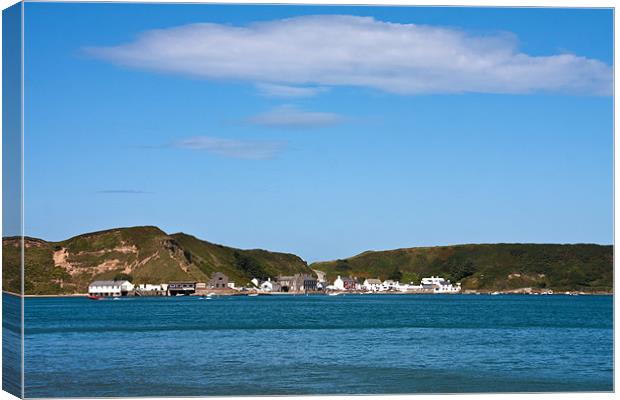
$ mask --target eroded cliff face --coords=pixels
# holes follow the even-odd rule
[[[233,281],[246,283],[252,277],[235,263],[234,253],[240,252],[253,259],[257,265],[263,266],[275,276],[279,271],[302,270],[307,267],[303,261],[294,255],[257,250],[240,250],[206,242],[184,234],[169,235],[155,227],[133,227],[113,229],[81,235],[59,242],[49,242],[34,238],[24,238],[25,284],[26,294],[86,293],[90,281],[102,279],[112,279],[122,275],[131,277],[135,283],[163,283],[175,280],[192,280],[206,283],[212,273],[218,271],[226,273]],[[3,290],[19,293],[21,286],[21,237],[3,238]]]

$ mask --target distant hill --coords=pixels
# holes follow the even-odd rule
[[[123,274],[130,275],[135,283],[157,283],[175,280],[191,280],[206,282],[212,273],[218,271],[223,272],[239,285],[246,285],[252,277],[264,277],[301,272],[314,274],[301,258],[292,254],[278,253],[261,250],[242,250],[207,242],[183,233],[168,234],[152,226],[113,229],[81,235],[59,242],[49,242],[34,238],[25,238],[25,294],[46,294],[85,293],[91,281],[98,279],[112,279]],[[20,292],[20,263],[19,238],[3,238],[3,291]]]
[[[175,280],[193,280],[205,283],[213,272],[223,272],[238,285],[246,285],[252,277],[274,277],[279,274],[290,275],[301,272],[316,276],[315,270],[326,275],[330,282],[338,275],[365,278],[396,279],[402,282],[418,282],[425,276],[438,275],[462,284],[463,288],[483,291],[506,290],[529,287],[559,290],[579,290],[589,292],[611,292],[613,287],[613,247],[590,244],[561,245],[557,244],[473,244],[449,246],[411,248],[382,251],[369,251],[347,259],[314,263],[309,266],[297,255],[259,250],[242,250],[208,242],[184,233],[168,234],[153,225],[108,230],[80,235],[60,242],[49,242],[34,238],[25,238],[25,294],[56,294],[85,293],[90,281],[130,275],[134,283],[157,283]],[[3,238],[3,289],[13,292],[20,292],[20,263],[19,238]]]
[[[354,276],[360,278],[399,278],[404,282],[419,282],[420,278],[437,274],[454,282],[461,282],[464,289],[487,291],[506,290],[529,287],[557,290],[579,290],[589,292],[611,292],[613,287],[613,246],[607,246],[591,244],[468,244],[451,246],[410,248],[384,251],[369,251],[350,258],[326,262],[313,263],[310,268],[325,272],[330,280],[339,275]]]

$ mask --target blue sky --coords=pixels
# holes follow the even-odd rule
[[[613,99],[611,95],[612,10],[355,7],[165,5],[27,3],[25,14],[25,179],[26,235],[57,241],[84,232],[121,226],[156,225],[170,233],[183,231],[213,242],[244,248],[259,248],[296,253],[309,261],[342,258],[370,249],[487,242],[612,243]]]

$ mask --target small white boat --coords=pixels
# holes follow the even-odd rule
[[[333,293],[328,293],[328,296],[336,296],[342,294],[337,292],[331,292]]]
[[[257,293],[252,293],[247,295],[249,296],[247,297],[252,297],[259,296],[259,294]]]
[[[497,292],[492,292],[491,295],[498,295],[501,293]]]

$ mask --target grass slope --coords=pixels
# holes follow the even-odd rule
[[[400,249],[385,251],[370,251],[347,259],[315,263],[309,267],[326,272],[329,279],[333,279],[338,275],[348,275],[363,278],[375,278],[386,279],[400,276],[401,280],[418,282],[424,276],[438,275],[462,283],[464,289],[488,290],[507,290],[526,287],[560,290],[611,291],[613,287],[613,247],[590,244],[561,245],[557,244],[471,244],[465,245]]]
[[[347,259],[315,263],[309,266],[297,255],[259,250],[242,250],[211,243],[183,233],[168,235],[157,227],[145,226],[107,230],[80,235],[60,242],[48,242],[33,238],[25,238],[25,294],[85,293],[89,282],[96,279],[111,279],[122,273],[132,275],[134,283],[155,283],[186,279],[206,282],[213,272],[221,271],[239,285],[244,285],[253,277],[265,278],[302,272],[312,274],[312,269],[324,271],[330,281],[339,275],[362,278],[398,279],[404,282],[418,282],[424,276],[439,275],[463,284],[463,289],[490,290],[506,290],[527,287],[560,290],[611,291],[613,287],[613,247],[588,244],[565,245],[551,244],[479,244],[401,249],[385,251],[370,251]],[[20,238],[3,238],[3,290],[20,292]]]
[[[313,274],[311,270],[301,258],[292,254],[270,252],[263,250],[242,250],[211,243],[183,233],[178,233],[171,236],[189,253],[193,264],[206,274],[210,274],[219,271],[225,273],[235,282],[244,284],[254,277],[266,278],[280,275],[290,275],[301,272]]]
[[[218,271],[225,272],[236,284],[246,284],[253,276],[263,277],[311,271],[303,260],[295,255],[256,250],[241,250],[210,243],[182,233],[168,235],[157,227],[146,226],[114,229],[81,235],[59,242],[49,242],[32,238],[25,238],[25,294],[54,294],[85,293],[91,281],[98,279],[111,279],[120,274],[130,274],[134,283],[157,283],[175,280],[191,280],[207,282],[211,273]],[[20,238],[3,238],[3,290],[20,293]]]

